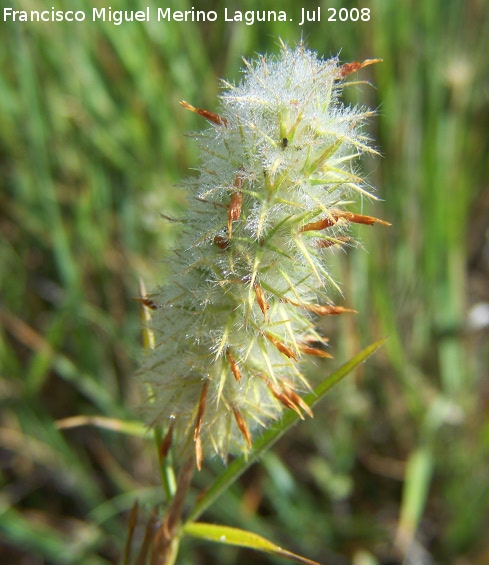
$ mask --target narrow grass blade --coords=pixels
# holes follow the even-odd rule
[[[83,426],[92,426],[114,431],[126,435],[138,437],[148,437],[148,431],[146,426],[142,423],[138,421],[130,421],[114,418],[109,418],[101,416],[83,415],[77,415],[56,421],[56,425],[58,429],[68,429]]]
[[[398,526],[397,539],[403,547],[410,542],[414,536],[418,527],[426,505],[433,473],[434,463],[434,456],[430,445],[420,447],[411,454],[408,461],[402,499],[401,513]]]
[[[130,556],[133,537],[134,532],[137,520],[138,508],[138,502],[136,501],[133,506],[129,518],[127,536],[124,551],[122,565],[130,565]]]
[[[318,563],[288,551],[280,547],[259,535],[248,531],[226,526],[204,523],[191,523],[184,526],[183,531],[188,535],[193,537],[223,544],[248,548],[278,556],[306,565],[319,565]]]
[[[299,420],[299,415],[295,412],[290,410],[285,413],[281,420],[268,428],[259,438],[254,441],[252,457],[241,456],[233,461],[224,472],[206,492],[199,501],[191,512],[187,520],[187,524],[196,519],[232,484],[266,451],[289,429]],[[385,343],[385,338],[370,345],[341,367],[317,386],[313,392],[304,397],[304,401],[311,407],[315,405],[329,390],[369,357]]]

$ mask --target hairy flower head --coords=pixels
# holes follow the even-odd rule
[[[170,262],[171,275],[166,285],[152,298],[156,306],[151,324],[156,346],[143,357],[140,377],[148,386],[149,395],[144,408],[149,424],[172,425],[173,443],[183,450],[196,449],[198,465],[203,454],[215,452],[225,459],[229,453],[239,454],[250,449],[254,432],[279,417],[285,408],[310,413],[300,394],[310,389],[301,367],[304,356],[328,357],[324,339],[315,328],[318,316],[340,314],[347,309],[332,305],[326,293],[334,282],[326,266],[330,247],[345,245],[350,239],[345,235],[350,222],[372,224],[380,220],[343,209],[355,193],[369,195],[362,180],[354,172],[354,162],[362,152],[373,152],[359,127],[371,113],[361,108],[344,107],[339,98],[343,77],[373,61],[340,66],[337,58],[322,60],[302,45],[292,50],[283,45],[279,55],[245,62],[244,78],[237,86],[225,83],[218,114],[190,106],[186,101],[182,105],[208,119],[209,127],[195,136],[202,152],[199,173],[185,182],[193,203],[183,219],[179,243]]]

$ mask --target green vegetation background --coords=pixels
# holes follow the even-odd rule
[[[138,276],[151,288],[164,278],[162,259],[172,244],[171,225],[158,214],[176,213],[186,204],[175,186],[196,162],[195,148],[183,133],[203,126],[199,118],[181,109],[179,99],[214,110],[220,77],[239,80],[240,56],[275,50],[278,36],[294,45],[301,37],[324,57],[340,52],[343,62],[381,56],[385,62],[360,72],[357,79],[374,83],[348,87],[348,101],[379,108],[370,130],[383,157],[363,165],[382,202],[363,209],[394,224],[389,229],[361,227],[360,236],[368,252],[357,250],[335,256],[347,304],[359,310],[358,316],[336,320],[330,329],[336,361],[317,365],[315,371],[325,374],[382,335],[390,337],[384,349],[330,395],[312,420],[297,427],[209,512],[206,519],[252,529],[301,554],[331,564],[398,563],[406,555],[406,563],[488,563],[489,504],[489,369],[488,330],[473,323],[489,302],[489,142],[489,18],[484,0],[426,2],[374,0],[357,4],[371,9],[371,22],[326,22],[326,7],[356,7],[351,1],[322,3],[323,22],[298,27],[300,8],[315,9],[319,2],[285,0],[279,3],[198,2],[198,9],[217,9],[221,19],[215,23],[135,23],[116,26],[108,22],[20,24],[0,22],[0,389],[2,405],[0,428],[0,562],[5,563],[102,564],[116,562],[124,542],[128,511],[137,497],[143,505],[142,518],[161,497],[152,442],[93,426],[58,429],[60,420],[80,414],[134,421],[139,396],[133,375],[140,346]],[[181,564],[279,563],[274,559],[232,549],[184,543]],[[297,20],[285,23],[230,24],[221,18],[224,8],[284,9]],[[112,2],[113,9],[134,9],[162,5],[151,0]],[[222,466],[216,461],[198,476],[201,489]],[[163,6],[181,10],[192,7],[188,0],[169,0]],[[91,7],[110,4],[80,0],[76,6],[91,14]],[[17,1],[15,9],[39,9],[38,3]],[[72,9],[72,2],[57,0],[56,9]]]

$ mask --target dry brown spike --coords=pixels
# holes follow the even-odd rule
[[[304,344],[299,343],[298,346],[301,352],[306,354],[324,358],[333,358],[333,356],[329,353],[323,350],[308,346]]]
[[[199,402],[198,412],[194,429],[194,439],[195,447],[196,465],[199,471],[201,469],[203,454],[201,436],[201,430],[203,418],[205,410],[206,403],[207,393],[209,383],[207,380],[203,386]]]
[[[232,236],[232,222],[238,220],[241,214],[242,202],[243,197],[241,191],[237,191],[232,194],[230,203],[228,209],[227,219],[228,223],[229,240]]]
[[[183,100],[179,102],[184,108],[197,114],[218,125],[222,125],[226,126],[227,124],[226,119],[210,111],[195,107]]]
[[[237,407],[233,406],[233,411],[236,422],[240,430],[245,438],[247,442],[249,447],[252,447],[251,435],[243,417],[239,411]]]
[[[352,313],[356,314],[358,312],[355,310],[340,306],[330,305],[311,305],[300,305],[307,310],[317,314],[323,316],[339,315],[345,313]]]
[[[317,314],[323,316],[337,315],[345,313],[357,313],[357,311],[352,309],[346,308],[341,306],[329,305],[321,305],[301,303],[296,302],[289,299],[288,298],[287,302],[297,307],[303,308],[309,311]]]
[[[166,434],[161,443],[159,453],[160,461],[167,457],[173,441],[173,432],[175,424],[175,419],[173,418],[170,423],[170,425]]]
[[[286,385],[284,385],[284,387],[287,391],[287,393],[290,399],[307,413],[309,417],[313,418],[313,413],[311,409],[307,403],[292,389]]]
[[[353,223],[371,225],[378,223],[385,226],[391,226],[391,224],[380,219],[370,216],[358,214],[346,211],[336,210],[332,212],[334,217],[337,219],[343,218]]]
[[[332,210],[330,217],[325,218],[306,224],[300,228],[300,232],[311,231],[319,231],[330,227],[336,224],[339,219],[345,219],[350,222],[359,224],[372,225],[376,223],[387,226],[392,224],[371,216],[358,214],[346,211],[336,210]]]
[[[333,246],[334,245],[342,245],[348,243],[349,240],[350,242],[350,237],[334,237],[336,238],[328,239],[317,239],[313,242],[316,247],[325,249]]]
[[[267,384],[273,395],[285,406],[295,411],[301,419],[304,419],[301,409],[312,418],[313,417],[313,413],[311,409],[303,399],[289,386],[285,383],[281,384],[281,388],[269,381],[268,380]]]
[[[347,63],[341,66],[338,70],[338,78],[343,78],[367,66],[381,62],[382,62],[382,59],[367,59],[362,62],[355,62]]]
[[[240,382],[241,378],[241,373],[239,367],[236,362],[229,348],[228,348],[226,352],[227,357],[230,365],[231,370],[237,382]]]
[[[322,346],[326,345],[329,341],[329,338],[324,336],[314,335],[310,335],[302,337],[301,342],[307,345],[311,346],[315,345]]]
[[[144,306],[153,310],[155,310],[158,308],[154,301],[147,297],[133,297],[132,300],[140,303]]]
[[[334,217],[330,218],[326,218],[313,222],[309,223],[305,225],[300,228],[300,232],[311,231],[318,231],[332,226],[336,224],[337,218]]]
[[[264,335],[278,350],[289,358],[291,358],[297,361],[297,357],[295,353],[289,348],[286,346],[279,340],[271,334],[266,332]]]
[[[220,249],[225,250],[229,249],[230,245],[229,239],[226,238],[221,236],[216,235],[214,238],[214,242]]]
[[[267,312],[270,307],[266,302],[265,300],[263,291],[259,284],[255,281],[253,285],[257,299],[258,304],[264,316],[265,321],[267,321]]]
[[[285,406],[293,410],[298,414],[301,419],[304,419],[303,415],[299,407],[290,397],[285,391],[279,389],[277,386],[270,382],[267,382],[268,386],[273,395]]]

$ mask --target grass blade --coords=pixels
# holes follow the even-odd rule
[[[191,523],[184,526],[184,532],[190,536],[227,545],[231,545],[248,548],[278,556],[306,565],[319,565],[318,563],[288,551],[278,546],[259,535],[254,533],[236,528],[219,525],[204,523]]]

